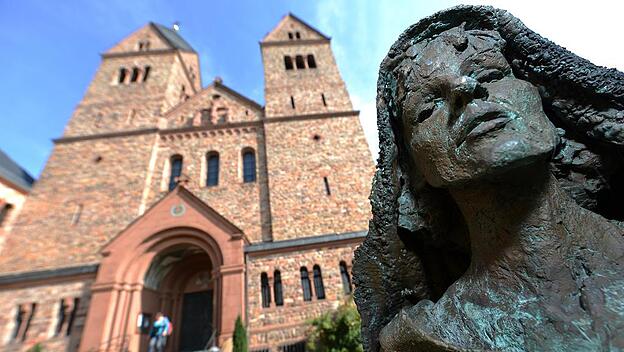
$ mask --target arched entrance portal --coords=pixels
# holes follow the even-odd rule
[[[92,291],[91,300],[79,351],[146,351],[148,346],[148,331],[152,319],[159,310],[170,317],[174,325],[173,333],[168,344],[168,351],[197,350],[203,348],[213,334],[218,346],[232,337],[235,319],[240,315],[244,320],[244,246],[246,242],[241,230],[179,185],[106,245],[101,252],[103,256]]]
[[[141,325],[142,338],[140,351],[146,350],[149,327],[157,312],[163,312],[173,323],[174,329],[167,346],[169,351],[195,351],[204,349],[215,340],[216,333],[215,329],[219,307],[215,305],[215,291],[216,281],[213,274],[213,266],[208,256],[197,246],[177,246],[157,255],[153,260],[144,278],[144,287],[141,299],[141,311],[137,319],[137,326]]]

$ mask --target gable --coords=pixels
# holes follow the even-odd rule
[[[146,24],[146,25],[137,30],[123,39],[106,52],[107,54],[139,51],[139,43],[143,42],[143,43],[147,42],[149,46],[147,50],[162,50],[171,49],[174,47],[166,41],[151,24]]]
[[[257,121],[261,119],[262,115],[262,109],[260,105],[229,88],[221,83],[217,80],[207,87],[187,100],[174,108],[165,114],[168,128],[178,128],[196,126],[253,121]]]
[[[129,234],[143,233],[147,237],[172,228],[194,227],[201,229],[210,229],[209,233],[215,236],[221,236],[225,240],[241,238],[248,242],[242,230],[182,186],[178,186],[156,203],[103,246],[102,252],[106,252],[127,242],[124,238]]]
[[[130,52],[134,52],[143,50],[148,51],[158,50],[177,49],[186,52],[194,52],[191,46],[175,31],[162,25],[150,22],[123,39],[105,53],[109,54]]]
[[[268,42],[306,40],[329,40],[329,38],[316,29],[292,14],[289,14],[283,17],[275,28],[266,35],[262,42]]]

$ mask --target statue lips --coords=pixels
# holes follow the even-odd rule
[[[512,120],[515,115],[510,109],[498,103],[494,103],[485,101],[474,101],[468,105],[459,117],[454,129],[456,132],[455,142],[458,147],[466,141],[474,140],[486,134],[503,128],[506,124]]]

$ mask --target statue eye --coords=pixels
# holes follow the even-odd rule
[[[419,113],[417,118],[417,122],[420,123],[424,121],[432,115],[434,108],[434,107],[435,106],[431,105],[427,107]]]
[[[444,103],[443,99],[439,98],[436,98],[431,102],[427,104],[426,105],[422,111],[418,114],[417,119],[416,119],[418,123],[420,123],[424,121],[432,115],[435,110],[441,107]]]

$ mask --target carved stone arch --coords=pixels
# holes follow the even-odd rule
[[[182,318],[182,294],[192,276],[206,271],[210,277],[211,300],[213,308],[213,328],[220,344],[232,336],[235,319],[239,315],[244,318],[244,245],[248,243],[242,231],[182,186],[177,186],[104,246],[101,252],[103,256],[95,282],[92,286],[92,296],[80,350],[84,351],[105,349],[121,341],[131,350],[141,350],[145,347],[145,340],[136,327],[137,318],[145,312],[153,314],[159,309],[178,321]],[[173,255],[177,261],[156,279],[154,287],[146,285],[146,276],[154,264],[158,270],[159,258]],[[175,350],[181,334],[179,327],[174,333],[170,347]],[[193,261],[203,263],[201,267],[188,268],[183,265],[192,265]]]

